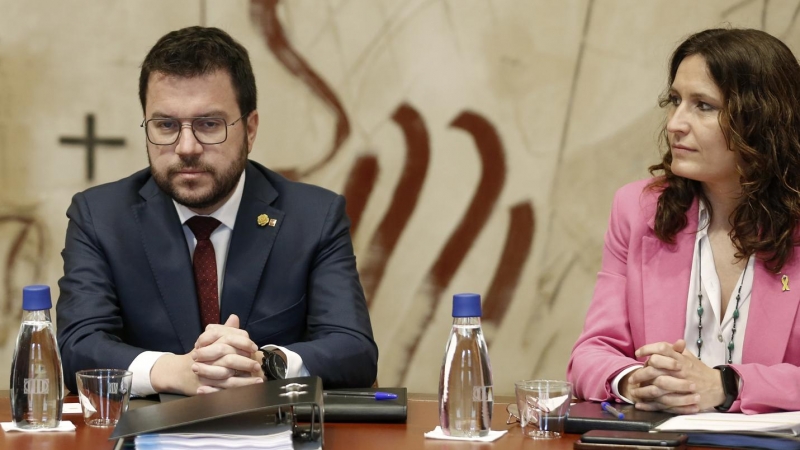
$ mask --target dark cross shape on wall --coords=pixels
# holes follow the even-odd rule
[[[91,182],[94,178],[94,168],[95,146],[109,146],[120,147],[125,145],[125,139],[121,138],[98,138],[95,134],[95,118],[93,114],[86,114],[86,137],[60,137],[60,143],[67,145],[81,145],[86,147],[86,179]]]

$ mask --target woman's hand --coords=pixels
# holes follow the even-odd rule
[[[706,365],[685,349],[685,341],[681,339],[672,344],[663,342],[645,345],[636,351],[636,357],[648,357],[645,367],[638,369],[630,374],[625,385],[628,395],[621,388],[621,393],[636,403],[636,408],[651,411],[660,410],[684,414],[708,410],[722,403],[725,398],[720,375],[718,371]]]

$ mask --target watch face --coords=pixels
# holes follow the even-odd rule
[[[272,375],[277,379],[285,379],[287,370],[285,361],[276,353],[270,353],[268,360],[269,368]]]

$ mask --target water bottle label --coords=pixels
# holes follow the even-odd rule
[[[49,394],[49,379],[33,379],[25,378],[23,384],[24,394]]]
[[[493,386],[474,386],[473,388],[472,397],[473,401],[479,402],[491,400],[490,396],[490,392]]]

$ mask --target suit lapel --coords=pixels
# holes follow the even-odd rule
[[[284,218],[284,212],[271,206],[279,194],[262,173],[251,164],[247,164],[245,186],[230,243],[226,265],[221,304],[221,318],[223,322],[232,314],[236,314],[240,320],[240,327],[244,328],[247,323],[267,261]],[[265,214],[275,221],[274,226],[259,224],[258,217]]]
[[[642,239],[642,273],[644,324],[645,343],[666,342],[672,343],[684,337],[687,297],[689,288],[692,260],[698,223],[698,204],[696,199],[687,212],[688,223],[686,227],[675,235],[675,245],[666,244],[652,235],[645,235]],[[654,225],[654,213],[648,223],[652,231]]]
[[[170,197],[163,193],[151,178],[139,192],[145,201],[132,207],[134,216],[138,226],[146,255],[167,312],[185,351],[190,351],[201,331],[200,319],[191,261],[185,237],[177,213]]]
[[[761,261],[756,261],[754,274],[753,287],[748,315],[748,320],[742,352],[742,363],[757,363],[772,365],[783,362],[786,350],[800,303],[800,257],[795,249],[795,253],[785,265],[779,274],[770,273]],[[783,291],[782,275],[788,276],[790,290]]]

